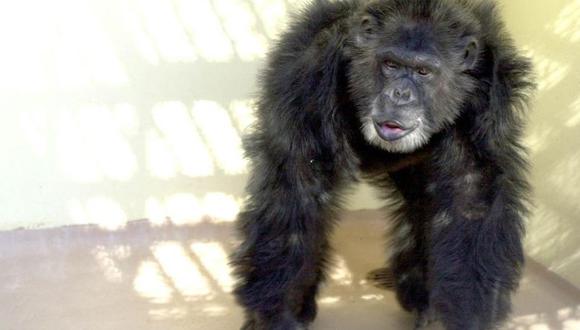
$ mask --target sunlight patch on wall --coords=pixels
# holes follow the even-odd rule
[[[235,198],[231,195],[219,192],[210,192],[205,195],[202,203],[203,203],[204,214],[210,217],[213,223],[232,222],[236,219],[240,211],[241,200]]]
[[[86,145],[82,139],[84,133],[81,129],[72,111],[61,111],[57,116],[55,128],[56,134],[55,139],[57,163],[60,169],[66,177],[76,182],[83,183],[92,183],[100,181],[102,177],[102,173],[98,167],[96,161],[92,156],[92,152],[86,148]]]
[[[0,3],[0,44],[2,48],[0,55],[0,90],[33,91],[45,90],[50,84],[49,60],[48,55],[53,46],[55,35],[54,24],[47,13],[51,13],[52,3],[44,2],[34,3],[34,10],[30,2],[24,1],[11,2],[4,1]]]
[[[580,125],[580,98],[579,98],[574,102],[572,103],[570,107],[571,111],[571,117],[566,121],[565,126],[571,128],[576,127],[579,123]]]
[[[41,1],[21,1],[12,3],[0,4],[0,38],[4,47],[0,59],[0,89],[34,92],[52,89],[74,90],[88,86],[92,83],[114,86],[125,86],[129,81],[124,67],[117,55],[112,43],[94,12],[90,0],[54,0],[49,3]]]
[[[126,32],[130,35],[136,49],[136,50],[143,60],[149,64],[154,65],[158,65],[160,61],[159,55],[153,40],[149,34],[145,31],[143,22],[133,6],[132,6],[130,1],[119,1],[118,4],[120,6],[121,18],[120,22]]]
[[[144,0],[136,1],[134,0],[133,5],[141,11],[146,31],[151,35],[162,57],[169,62],[191,62],[195,61],[197,57],[191,43],[176,14],[171,1],[157,0]]]
[[[552,172],[549,176],[549,181],[555,190],[562,194],[562,196],[566,196],[566,200],[573,201],[580,200],[580,186],[576,183],[580,181],[580,174],[578,170],[580,167],[580,150],[559,160],[558,164],[554,167]],[[577,205],[577,203],[572,201],[573,205]]]
[[[47,112],[40,109],[33,111],[21,111],[19,114],[20,130],[34,153],[38,157],[42,157],[47,156],[49,139],[49,120]]]
[[[197,199],[193,194],[184,193],[180,193],[165,197],[162,201],[153,197],[149,197],[146,201],[145,211],[148,219],[154,224],[161,225],[168,223],[168,221],[177,225],[190,224],[194,224],[201,221],[203,214],[199,203]]]
[[[258,9],[257,11],[260,18],[263,26],[269,38],[275,38],[281,30],[285,27],[288,16],[286,6],[284,1],[278,0],[252,0],[254,7]]]
[[[211,101],[196,101],[193,106],[192,113],[196,123],[197,123],[219,166],[225,173],[230,175],[246,173],[246,161],[243,156],[240,137],[234,128],[228,112],[215,102]]]
[[[219,192],[209,192],[200,200],[192,194],[186,193],[178,193],[161,199],[154,197],[147,198],[145,205],[145,213],[148,219],[155,225],[164,225],[170,222],[177,225],[190,224],[198,223],[204,219],[209,219],[212,223],[231,222],[235,220],[240,210],[240,202],[234,196]]]
[[[267,39],[262,34],[258,32],[258,21],[250,5],[246,1],[240,0],[220,0],[213,3],[225,29],[230,38],[234,41],[236,51],[239,57],[245,61],[251,61],[264,57],[267,47]]]
[[[84,88],[90,84],[90,76],[89,69],[84,62],[76,52],[74,45],[74,43],[70,43],[62,40],[63,46],[55,48],[55,71],[59,72],[55,79],[55,86],[64,90],[72,90],[76,88]]]
[[[122,127],[115,117],[112,111],[106,107],[102,106],[87,106],[80,109],[78,114],[79,126],[82,132],[86,144],[85,148],[91,149],[91,154],[96,160],[99,167],[105,174],[110,179],[121,181],[129,181],[137,170],[137,160],[129,144],[124,136],[121,132]],[[130,106],[125,105],[118,111],[135,111]]]
[[[65,203],[65,207],[68,215],[73,224],[81,224],[88,223],[89,219],[89,214],[88,216],[85,209],[81,201],[76,199],[72,199]]]
[[[564,274],[568,273],[568,268],[574,268],[575,264],[576,266],[580,260],[580,249],[577,252],[564,258],[561,258],[554,263],[549,269],[554,272],[558,274]],[[565,240],[570,238],[568,234],[564,237],[560,238],[561,240]],[[570,274],[570,276],[574,276],[574,274]]]
[[[225,32],[223,30],[220,21],[213,10],[210,0],[176,0],[176,6],[179,10],[178,13],[184,25],[192,36],[197,53],[204,59],[209,62],[228,62],[233,58],[234,52],[232,44]]]
[[[188,112],[187,108],[182,102],[171,101],[155,105],[152,110],[153,119],[157,127],[163,135],[163,139],[154,129],[148,132],[146,138],[147,168],[153,176],[164,179],[175,177],[178,165],[181,174],[191,177],[200,177],[214,175],[213,162]]]
[[[560,248],[552,238],[565,234],[558,224],[562,223],[561,219],[558,213],[555,212],[541,202],[537,202],[532,218],[530,222],[533,224],[534,230],[529,233],[526,237],[525,244],[526,251],[531,255],[542,260],[553,260],[557,255]]]
[[[135,111],[130,105],[120,105],[112,111],[105,106],[89,105],[75,111],[63,110],[58,113],[55,127],[56,133],[55,140],[58,166],[65,176],[78,183],[94,183],[100,181],[105,176],[110,179],[120,181],[129,181],[137,171],[137,160],[123,132],[123,125],[128,125],[118,120],[123,118],[122,113],[129,114]]]
[[[127,221],[127,216],[119,204],[119,203],[107,197],[94,197],[89,199],[84,203],[77,199],[73,199],[66,202],[66,207],[69,217],[72,221],[72,223],[81,224],[87,223],[94,224],[106,230],[117,230],[124,227]]]
[[[164,225],[169,223],[170,219],[168,215],[165,207],[162,202],[158,199],[153,197],[148,197],[145,202],[145,216],[153,225],[158,226]]]
[[[164,241],[156,244],[150,249],[166,275],[171,279],[173,284],[187,301],[193,301],[201,298],[210,299],[212,292],[208,280],[201,273],[198,267],[189,256],[187,252],[179,242],[171,241]]]
[[[533,61],[535,71],[537,75],[538,89],[541,91],[545,91],[554,87],[566,77],[570,70],[570,66],[554,60],[540,54],[528,47],[521,48],[526,52],[526,55],[531,57]]]
[[[526,146],[528,147],[532,154],[537,154],[545,150],[549,147],[549,143],[546,143],[550,140],[553,130],[554,129],[549,126],[546,127],[542,125],[541,127],[537,127],[530,131],[528,135],[525,140]]]
[[[155,129],[149,129],[145,135],[146,147],[146,160],[147,168],[151,176],[160,179],[169,179],[175,177],[177,173],[177,164],[171,146],[167,140],[162,137]]]
[[[85,205],[85,209],[91,223],[97,224],[100,228],[111,230],[117,230],[124,227],[128,219],[127,218],[125,213],[119,204],[119,203],[107,197],[95,197],[88,200]]]
[[[234,281],[230,274],[231,270],[228,264],[228,255],[220,243],[214,242],[195,242],[191,244],[191,249],[196,256],[198,257],[206,271],[208,271],[224,292],[231,292],[234,284]]]
[[[554,23],[549,25],[548,28],[556,34],[573,42],[580,41],[580,0],[574,0],[564,7],[560,13],[557,19]]]
[[[155,304],[164,304],[170,302],[173,296],[174,291],[163,275],[163,273],[160,267],[156,262],[150,261],[143,261],[139,266],[136,277],[133,282],[133,288],[140,296]]]
[[[233,118],[239,131],[242,132],[246,131],[256,120],[255,113],[254,115],[255,101],[253,100],[235,100],[237,101],[232,101],[229,108],[231,112]]]
[[[125,135],[128,136],[138,136],[140,126],[138,113],[134,105],[127,103],[119,103],[113,105],[111,109],[115,127]]]
[[[63,9],[53,11],[54,15],[52,17],[59,28],[57,38],[52,46],[55,51],[56,59],[56,80],[59,87],[65,89],[84,87],[90,82],[112,86],[122,86],[128,84],[128,77],[123,66],[118,58],[112,43],[108,38],[103,27],[95,15],[89,0],[58,0],[53,6]]]

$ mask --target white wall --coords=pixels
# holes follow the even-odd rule
[[[91,0],[30,0],[0,4],[0,38],[3,50],[0,54],[0,148],[5,159],[0,165],[3,187],[0,191],[0,228],[50,226],[91,222],[110,228],[121,226],[128,220],[148,217],[161,222],[167,215],[177,222],[197,222],[202,215],[218,213],[232,219],[242,196],[246,170],[240,147],[240,134],[251,119],[250,103],[255,91],[255,77],[269,42],[285,21],[287,5],[285,1],[195,0],[147,0],[143,1]],[[364,196],[362,207],[371,205]]]
[[[539,87],[531,112],[528,139],[532,154],[532,182],[534,189],[535,211],[529,222],[526,251],[530,255],[553,271],[580,287],[580,84],[580,0],[535,1],[515,0],[503,0],[502,4],[508,28],[512,31],[516,41],[532,55],[537,72]]]
[[[132,219],[170,215],[177,221],[195,221],[200,209],[219,206],[220,211],[234,213],[245,179],[245,168],[241,155],[239,135],[249,118],[247,104],[254,90],[254,77],[270,36],[285,13],[283,2],[274,2],[264,5],[258,17],[251,2],[231,0],[122,1],[110,0],[65,0],[47,1],[33,0],[0,5],[0,38],[4,47],[0,59],[0,133],[0,147],[5,158],[0,167],[4,187],[0,192],[0,228],[27,227],[92,222],[112,228]]]
[[[91,223],[114,229],[133,219],[147,218],[160,223],[169,215],[175,222],[197,222],[206,214],[233,219],[243,194],[246,171],[240,148],[240,134],[251,119],[251,99],[255,92],[255,76],[271,38],[284,23],[289,0],[25,0],[0,3],[0,151],[4,158],[0,165],[0,229]],[[580,159],[580,0],[536,1],[502,1],[507,22],[518,43],[532,55],[537,65],[540,87],[532,112],[528,140],[533,152],[533,178],[537,208],[530,222],[527,249],[530,254],[580,287],[579,213]],[[375,208],[382,205],[364,185],[349,201],[348,208]]]

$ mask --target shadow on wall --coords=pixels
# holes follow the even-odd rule
[[[523,1],[517,1],[503,1],[504,13],[509,29],[513,32],[517,42],[530,52],[533,58],[538,77],[539,89],[532,107],[528,143],[532,152],[532,181],[534,189],[535,212],[530,220],[528,231],[527,250],[531,256],[576,285],[580,286],[580,245],[577,238],[580,237],[580,226],[577,221],[580,211],[580,171],[580,79],[580,0],[560,0],[547,3]]]
[[[228,213],[230,218],[235,216],[245,181],[246,163],[242,156],[240,133],[252,122],[251,107],[257,69],[270,41],[285,22],[287,2],[282,0],[154,0],[136,1],[58,0],[52,1],[26,0],[21,2],[0,4],[0,39],[4,47],[0,59],[0,106],[4,109],[0,114],[0,149],[13,159],[0,165],[4,185],[14,187],[0,192],[4,207],[0,211],[0,229],[87,223],[96,223],[108,228],[118,228],[130,220],[146,217],[162,223],[168,217],[179,223],[198,221],[201,215],[208,212]]]

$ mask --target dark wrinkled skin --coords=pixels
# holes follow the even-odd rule
[[[253,166],[247,189],[249,197],[237,223],[242,243],[230,259],[238,281],[234,294],[247,315],[242,329],[304,329],[316,316],[316,296],[330,260],[328,238],[335,223],[343,191],[360,177],[381,188],[392,203],[391,256],[387,262],[400,306],[418,315],[417,328],[437,317],[448,330],[496,329],[510,312],[510,294],[517,288],[524,260],[522,240],[527,191],[525,151],[520,143],[523,126],[523,110],[527,95],[533,86],[528,74],[531,70],[528,60],[519,55],[507,35],[492,2],[473,4],[459,0],[387,0],[379,1],[315,1],[296,17],[273,49],[261,78],[261,91],[256,110],[257,124],[245,139],[245,151]],[[410,74],[405,63],[390,63],[394,53],[436,66],[427,80],[418,67]],[[395,145],[404,140],[397,125],[423,135],[424,141]],[[367,131],[361,128],[369,117],[379,123]],[[373,141],[377,128],[383,134]]]

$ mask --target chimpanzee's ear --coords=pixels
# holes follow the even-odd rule
[[[472,36],[462,37],[461,43],[463,46],[462,56],[461,60],[462,60],[461,66],[463,71],[469,70],[473,69],[476,65],[478,61],[480,54],[480,44],[476,38]]]
[[[355,38],[357,46],[361,46],[367,43],[373,36],[376,32],[378,28],[378,22],[377,18],[369,14],[366,14],[359,18],[358,17],[358,22],[355,22],[356,30],[356,34]]]

